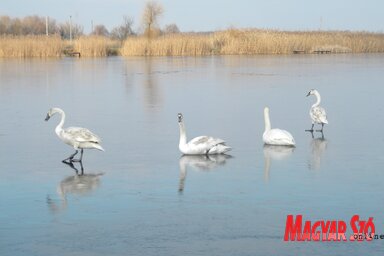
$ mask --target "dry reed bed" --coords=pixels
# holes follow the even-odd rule
[[[379,34],[364,32],[325,32],[321,31],[305,32],[288,32],[265,30],[248,30],[231,29],[204,35],[198,34],[178,34],[166,35],[150,39],[143,37],[130,38],[125,41],[121,50],[122,56],[185,56],[208,55],[236,55],[273,54],[290,54],[294,51],[297,50],[309,53],[320,50],[325,50],[334,53],[377,53],[384,52],[384,34]]]
[[[170,36],[163,36],[148,40],[148,38],[144,37],[136,37],[127,39],[124,43],[121,50],[121,54],[124,56],[172,56],[195,55],[211,55],[212,47],[212,39],[208,37],[204,36],[199,36],[195,35],[193,36],[182,34]]]
[[[116,54],[116,49],[120,47],[120,44],[116,41],[114,41],[108,38],[100,36],[84,36],[74,40],[73,41],[72,50],[75,52],[80,52],[81,56],[88,57],[102,57],[114,54]]]
[[[20,58],[29,57],[58,57],[62,56],[63,49],[64,43],[59,36],[21,36],[0,36],[0,57],[22,57]]]
[[[245,55],[268,54],[290,54],[294,51],[301,51],[307,53],[311,53],[315,51],[329,51],[333,53],[384,53],[384,34],[361,32],[328,32],[324,31],[292,32],[286,32],[273,30],[239,29],[230,29],[208,34],[191,34],[185,33],[165,35],[150,39],[143,37],[130,37],[122,44],[105,37],[97,36],[87,36],[76,39],[70,43],[57,36],[0,36],[0,57],[59,57],[71,52],[80,52],[83,57],[100,57],[120,54],[124,56],[193,56],[216,55]]]
[[[58,36],[48,36],[43,35],[39,36],[0,36],[0,57],[60,57],[72,52],[80,52],[83,57],[101,57],[111,55],[116,55],[118,50],[116,49],[120,48],[120,43],[105,37],[96,36],[82,37],[75,39],[70,43],[69,41],[63,40]]]

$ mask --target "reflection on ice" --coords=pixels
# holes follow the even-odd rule
[[[264,177],[266,181],[270,181],[269,180],[270,173],[271,159],[273,160],[280,161],[289,157],[293,152],[295,148],[295,147],[288,146],[268,145],[264,145],[263,154],[264,152]]]
[[[67,195],[85,196],[90,194],[93,191],[97,189],[100,185],[100,177],[105,173],[99,172],[101,173],[89,173],[85,174],[83,167],[80,161],[81,168],[81,172],[79,175],[78,169],[72,164],[65,163],[76,171],[75,175],[64,178],[58,185],[56,191],[60,198],[60,204],[55,200],[51,199],[49,195],[47,197],[47,203],[52,213],[57,213],[62,211],[67,208]]]
[[[187,166],[197,171],[210,171],[218,167],[226,164],[226,160],[230,158],[232,158],[232,156],[224,154],[219,154],[217,155],[184,155],[180,157],[179,164],[180,173],[179,184],[179,193],[183,192],[184,188],[185,180],[187,173]]]
[[[317,138],[312,140],[310,144],[311,148],[311,159],[309,164],[309,168],[312,170],[318,170],[321,166],[321,159],[324,152],[326,151],[328,142],[323,136],[321,138]]]

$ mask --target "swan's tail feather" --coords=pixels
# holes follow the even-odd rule
[[[105,151],[101,145],[100,144],[96,144],[95,142],[94,147],[94,148],[100,150],[101,151]]]
[[[211,154],[223,154],[231,150],[232,148],[223,144],[219,144],[217,145],[216,145],[210,149],[208,153]]]

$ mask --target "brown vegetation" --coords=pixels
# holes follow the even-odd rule
[[[80,52],[81,56],[87,57],[98,57],[121,54],[123,56],[193,56],[216,55],[246,55],[269,54],[290,54],[295,52],[306,53],[322,52],[339,53],[384,53],[384,34],[361,32],[330,32],[323,31],[301,32],[289,32],[265,30],[250,30],[230,29],[212,33],[176,33],[166,34],[153,38],[132,36],[125,40],[121,46],[121,41],[102,36],[84,36],[72,40],[72,44],[68,41],[62,39],[58,36],[33,35],[29,36],[0,36],[0,57],[58,57],[73,52]]]
[[[149,40],[145,37],[129,38],[126,40],[121,50],[122,56],[184,56],[207,55],[244,55],[267,54],[290,54],[295,51],[299,51],[307,53],[312,53],[319,50],[326,50],[335,53],[347,52],[358,53],[384,52],[384,34],[380,34],[364,32],[328,32],[324,31],[292,32],[288,32],[272,30],[263,30],[249,29],[245,30],[234,29],[206,34],[173,34],[160,36]]]
[[[81,56],[88,57],[102,57],[112,55],[118,55],[118,48],[120,48],[120,43],[112,40],[106,37],[100,36],[83,36],[73,41],[72,51],[81,53]]]
[[[63,55],[64,41],[58,36],[0,36],[0,57],[59,57]]]

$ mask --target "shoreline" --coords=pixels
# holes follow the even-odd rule
[[[279,55],[302,54],[378,53],[384,53],[384,33],[333,31],[299,31],[295,32],[289,31],[249,29],[230,29],[205,34],[199,33],[183,33],[167,34],[150,38],[142,36],[129,37],[124,41],[113,40],[107,37],[97,36],[84,36],[71,41],[62,39],[58,35],[48,36],[43,35],[35,36],[0,36],[0,57],[14,57],[18,58],[33,57],[62,57],[74,55],[79,57],[136,56],[212,56],[239,55]]]

